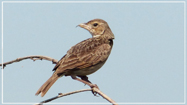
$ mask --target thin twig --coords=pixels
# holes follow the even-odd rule
[[[83,90],[79,90],[67,93],[63,94],[64,93],[59,93],[59,95],[49,99],[43,101],[37,104],[33,104],[36,105],[43,105],[43,103],[47,103],[61,97],[73,94],[81,92],[90,91],[92,91],[92,89],[81,89]]]
[[[47,103],[54,100],[59,98],[65,96],[77,93],[82,92],[89,91],[93,91],[97,93],[105,99],[114,105],[118,105],[116,102],[102,92],[97,88],[93,87],[95,88],[89,89],[84,89],[71,92],[63,94],[61,93],[58,94],[60,95],[51,98],[43,101],[39,103],[33,105],[43,105],[43,103]]]
[[[14,60],[3,63],[3,65],[3,69],[6,65],[11,64],[15,62],[18,62],[26,59],[30,59],[34,61],[37,60],[43,60],[44,59],[45,60],[52,61],[53,64],[55,64],[59,61],[50,57],[38,55],[33,55],[31,56],[21,57]],[[2,64],[0,64],[1,67],[2,65]]]

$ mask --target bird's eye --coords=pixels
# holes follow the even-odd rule
[[[94,23],[93,25],[95,28],[98,24],[99,23]]]

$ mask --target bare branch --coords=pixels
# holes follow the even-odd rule
[[[33,104],[36,105],[43,105],[41,104],[46,103],[54,100],[61,97],[73,94],[81,92],[90,91],[92,91],[92,89],[81,89],[83,90],[79,90],[67,93],[63,94],[64,93],[59,93],[59,95],[49,99],[43,101],[37,104]]]
[[[117,103],[105,94],[98,89],[99,88],[92,88],[93,91],[97,93],[105,99],[114,105],[119,105]]]
[[[89,91],[93,91],[91,92],[97,93],[105,99],[114,105],[118,105],[116,102],[106,95],[100,91],[97,87],[92,87],[94,88],[88,89],[79,90],[63,94],[61,93],[57,96],[46,100],[41,102],[37,104],[34,105],[42,105],[43,103],[47,103],[61,97],[77,93],[82,92]],[[32,56],[21,57],[11,61],[3,63],[3,66],[4,67],[9,64],[13,64],[12,63],[21,61],[26,59],[30,59],[34,61],[37,60],[43,60],[43,59],[45,60],[52,61],[53,64],[55,64],[59,61],[50,57],[38,55],[34,55]],[[0,64],[1,67],[2,65],[2,64]]]
[[[31,56],[21,57],[11,61],[3,63],[3,65],[3,69],[6,65],[11,64],[15,62],[18,62],[26,59],[30,59],[34,61],[37,60],[43,60],[44,59],[45,60],[52,61],[53,64],[55,64],[59,61],[50,57],[38,55],[33,55]],[[2,64],[0,64],[1,67],[2,65]]]
[[[47,103],[54,100],[59,98],[65,96],[77,93],[82,92],[89,91],[93,91],[97,93],[107,100],[108,101],[114,105],[119,105],[109,97],[103,93],[97,88],[93,87],[95,88],[89,89],[84,89],[71,92],[63,94],[64,93],[59,93],[59,95],[49,99],[43,101],[37,104],[33,104],[36,105],[43,105],[43,103]]]

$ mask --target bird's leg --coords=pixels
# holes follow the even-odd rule
[[[84,80],[92,84],[88,79],[88,77],[86,76],[77,76],[79,77],[83,80]]]
[[[86,76],[77,76],[79,77],[83,80],[88,82],[92,84],[88,79],[88,77]],[[85,85],[86,85],[86,84],[85,83]]]
[[[73,79],[81,82],[89,86],[91,87],[89,88],[94,88],[94,87],[99,89],[97,85],[95,84],[93,84],[89,81],[87,76],[78,76],[82,79],[80,79],[75,76],[71,76],[72,78]],[[97,94],[93,91],[91,92],[95,95]]]
[[[87,76],[77,76],[79,77],[83,80],[89,82],[91,85],[92,86],[88,85],[92,88],[95,87],[99,89],[97,85],[95,84],[93,84],[89,81]]]
[[[86,77],[80,76],[78,76],[82,78],[80,79],[75,76],[71,76],[72,78],[73,79],[81,82],[91,87],[92,89],[94,87],[92,83],[88,80],[88,77],[84,76]]]

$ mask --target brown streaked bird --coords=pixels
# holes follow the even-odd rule
[[[66,55],[65,55],[60,59],[56,65],[53,70],[54,72],[52,76],[42,85],[36,93],[35,95],[39,95],[41,92],[41,96],[43,97],[54,83],[61,77],[64,76],[70,76],[74,79],[76,79],[77,76],[81,78],[85,84],[84,80],[85,81],[88,83],[91,83],[88,79],[87,75],[91,74],[95,72],[103,66],[110,54],[113,44],[114,35],[108,25],[107,22],[101,19],[95,19],[85,23],[84,23],[77,25],[87,30],[91,33],[92,37],[81,42],[72,47],[68,50]]]

